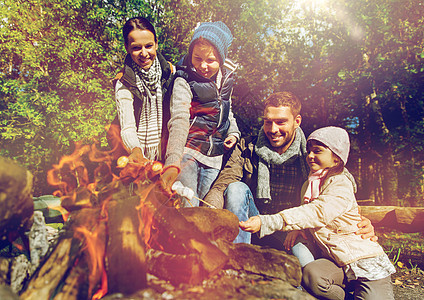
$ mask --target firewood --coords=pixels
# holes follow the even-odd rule
[[[371,220],[372,224],[377,227],[387,227],[399,230],[403,232],[424,232],[424,208],[420,207],[409,207],[387,206],[361,206],[361,214]]]
[[[84,261],[85,260],[79,260],[78,264],[74,267],[71,270],[61,283],[63,285],[60,291],[54,296],[53,300],[69,300],[88,299],[88,269]]]
[[[200,284],[207,275],[207,274],[201,266],[199,259],[199,255],[194,253],[185,255],[181,254],[173,254],[158,250],[150,249],[146,253],[147,271],[151,274],[155,275],[160,278],[168,281],[175,285],[178,285],[182,283],[195,284]]]
[[[32,224],[33,207],[32,190],[32,174],[24,168],[20,166],[13,161],[0,156],[0,238],[4,237],[7,233],[10,237],[12,232],[16,232],[16,236],[22,236],[25,231],[29,230]]]
[[[206,207],[188,207],[186,208],[180,208],[178,211],[184,216],[186,220],[194,224],[201,232],[207,236],[210,240],[215,241],[219,239],[223,239],[232,242],[237,236],[239,232],[238,219],[233,213],[228,210],[224,209],[213,209]]]
[[[145,258],[145,246],[142,237],[139,211],[137,209],[140,204],[140,200],[139,196],[129,196],[128,187],[121,185],[113,196],[108,206],[108,229],[109,237],[107,247],[107,267],[108,289],[110,293],[118,292],[130,294],[147,286]]]
[[[149,194],[148,201],[154,209],[154,223],[151,225],[154,230],[151,235],[150,246],[155,249],[175,254],[183,254],[198,253],[200,258],[200,262],[202,266],[207,272],[211,276],[217,273],[227,262],[228,258],[218,247],[211,243],[207,236],[200,231],[193,223],[188,222],[184,216],[174,207],[167,207],[163,205],[156,199],[156,195],[161,193],[155,189]]]
[[[83,257],[83,243],[80,238],[74,237],[75,230],[84,226],[90,230],[98,224],[99,209],[92,209],[86,208],[71,213],[63,235],[61,236],[51,252],[46,255],[39,268],[33,275],[21,294],[21,298],[27,300],[50,299],[56,295],[60,290],[59,286],[66,278],[75,266],[75,262]]]

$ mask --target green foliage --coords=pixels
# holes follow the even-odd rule
[[[0,113],[1,154],[16,159],[29,168],[36,176],[35,188],[46,184],[39,174],[44,174],[51,164],[57,162],[59,157],[70,151],[75,141],[88,141],[94,138],[102,139],[104,144],[104,127],[111,118],[114,110],[110,80],[113,76],[112,59],[108,60],[114,40],[101,24],[108,21],[109,16],[103,12],[99,4],[94,1],[90,3],[85,2],[39,1],[6,1],[1,10],[0,41],[8,41],[0,43],[0,105],[2,109]]]
[[[379,203],[422,205],[424,128],[424,36],[423,32],[424,6],[419,0],[359,0],[327,1],[251,0],[160,0],[156,1],[134,0],[79,0],[73,1],[41,0],[0,1],[0,154],[14,158],[29,168],[39,180],[45,177],[46,170],[62,156],[71,152],[75,141],[90,143],[95,139],[105,146],[105,127],[115,115],[111,80],[122,65],[125,54],[121,30],[126,19],[136,16],[148,17],[156,27],[160,51],[174,64],[186,53],[194,29],[199,22],[222,20],[229,26],[235,37],[228,56],[239,64],[233,98],[233,108],[244,135],[257,133],[260,127],[264,98],[275,91],[291,90],[303,100],[302,127],[307,135],[317,127],[328,125],[342,126],[351,133],[352,149],[348,167],[355,175],[359,185],[359,198],[374,198]],[[405,199],[404,203],[395,202],[398,198]],[[45,183],[35,184],[40,187]]]

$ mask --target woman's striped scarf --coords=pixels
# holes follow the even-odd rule
[[[144,155],[149,160],[160,160],[160,146],[162,126],[162,96],[161,81],[162,71],[157,57],[156,57],[151,67],[147,71],[138,66],[133,60],[132,63],[132,68],[135,72],[136,84],[142,96],[143,94],[142,104],[137,132],[138,138],[141,144]]]

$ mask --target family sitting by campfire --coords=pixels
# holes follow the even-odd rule
[[[161,178],[164,189],[183,194],[181,207],[204,205],[231,211],[239,218],[240,231],[234,243],[252,243],[289,251],[298,258],[303,272],[302,287],[317,298],[342,299],[352,290],[355,299],[394,299],[390,275],[396,271],[378,242],[370,221],[360,215],[354,194],[356,190],[355,180],[345,167],[350,149],[349,135],[344,129],[337,127],[326,127],[316,130],[306,139],[301,127],[301,103],[295,95],[287,91],[274,93],[265,100],[264,123],[257,136],[242,138],[231,110],[231,99],[236,65],[226,57],[233,38],[227,26],[221,22],[203,22],[194,32],[187,54],[173,67],[158,51],[158,39],[154,28],[148,20],[138,17],[127,21],[122,29],[127,53],[124,67],[115,84],[115,96],[122,141],[129,153],[129,162],[163,161],[165,168]],[[224,151],[232,150],[227,162],[223,162]]]

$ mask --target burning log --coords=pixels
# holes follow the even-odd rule
[[[377,227],[387,227],[399,230],[403,232],[424,232],[424,208],[412,207],[384,206],[361,206],[361,214],[371,220],[372,224]]]
[[[71,213],[66,230],[57,243],[51,253],[47,254],[39,269],[33,275],[21,295],[21,299],[53,299],[58,294],[65,294],[70,297],[65,299],[80,299],[89,293],[89,287],[82,284],[89,281],[87,270],[88,266],[86,262],[86,272],[80,272],[81,265],[76,263],[83,258],[83,244],[80,239],[73,236],[74,231],[84,226],[88,227],[91,230],[98,225],[98,218],[100,209],[94,209],[84,208],[86,209],[77,210]],[[77,278],[79,282],[68,284],[71,280]],[[85,291],[80,290],[83,286],[87,287]],[[78,277],[73,273],[82,274]],[[68,283],[63,286],[63,282]],[[62,297],[58,295],[58,300]],[[65,280],[69,277],[68,281]]]
[[[0,194],[2,195],[0,198],[0,237],[8,236],[11,242],[18,236],[25,238],[23,233],[28,230],[29,230],[32,224],[33,207],[32,190],[32,177],[31,173],[11,160],[0,157]]]
[[[201,241],[194,243],[195,239],[188,245],[189,249],[182,249],[177,246],[181,244],[181,239],[187,236],[187,231],[180,232],[180,226],[173,226],[173,232],[178,233],[180,240],[176,242],[177,236],[172,238],[166,237],[167,233],[162,232],[164,228],[155,229],[156,235],[151,239],[156,239],[156,248],[162,247],[165,250],[151,249],[147,250],[146,257],[147,271],[161,278],[168,280],[172,283],[177,285],[182,283],[197,284],[201,283],[204,279],[220,270],[228,259],[217,248],[209,242],[206,242],[202,236]],[[187,241],[194,236],[200,234],[196,231],[200,231],[208,240],[213,241],[223,239],[230,242],[234,240],[238,233],[238,220],[236,216],[227,210],[219,209],[212,209],[204,207],[194,207],[192,208],[182,208],[178,210],[168,210],[168,214],[159,213],[159,219],[170,217],[171,221],[171,225],[176,218],[186,228],[196,233],[190,233]],[[213,265],[215,259],[218,259],[219,264]],[[187,222],[180,220],[179,213]],[[153,227],[159,226],[154,222]]]
[[[228,210],[224,209],[213,209],[205,207],[188,207],[179,209],[179,211],[186,220],[192,223],[204,234],[211,240],[214,241],[221,239],[231,242],[237,237],[239,230],[238,224],[239,220],[235,215]]]
[[[120,169],[119,178],[110,173],[110,166],[106,163],[95,169],[93,177],[85,168],[81,155],[89,154],[90,149],[84,146],[76,149],[73,154],[64,158],[48,175],[50,182],[60,188],[61,204],[70,213],[64,230],[53,250],[46,256],[40,267],[28,282],[21,295],[23,299],[99,299],[107,293],[119,293],[132,294],[147,287],[146,271],[174,284],[186,283],[193,284],[201,283],[205,279],[216,274],[226,266],[266,274],[281,278],[287,275],[288,280],[298,285],[300,277],[297,272],[301,268],[288,258],[246,245],[235,245],[231,243],[238,234],[238,219],[228,211],[202,207],[198,208],[177,209],[171,206],[172,200],[170,192],[162,189],[159,179],[163,170],[160,163],[154,162],[146,164],[128,163]],[[94,158],[103,163],[103,156],[95,154]],[[129,186],[133,187],[134,194],[129,190]],[[280,266],[269,267],[275,264]]]
[[[121,185],[119,190],[114,195],[108,206],[108,230],[109,236],[107,248],[107,264],[108,292],[121,292],[126,294],[130,294],[147,286],[146,271],[145,247],[140,229],[143,225],[138,212],[136,208],[140,205],[140,200],[139,196],[130,196],[127,188]]]
[[[131,293],[146,287],[146,268],[153,274],[177,284],[182,283],[197,283],[219,271],[225,264],[228,259],[225,254],[221,251],[193,224],[188,221],[176,208],[166,206],[166,198],[158,184],[138,184],[137,196],[130,196],[128,188],[121,186],[118,191],[114,193],[112,199],[109,204],[108,215],[109,238],[107,250],[107,270],[109,286],[109,291]],[[206,209],[211,213],[211,209]]]
[[[85,264],[85,260],[78,260],[76,266],[72,268],[68,275],[63,280],[60,285],[64,285],[63,286],[52,299],[57,300],[70,300],[87,299],[89,298],[88,293],[89,288],[88,286],[87,269],[87,265]]]
[[[154,220],[153,220],[151,237],[149,243],[153,249],[164,250],[169,253],[186,255],[184,254],[198,253],[201,265],[209,276],[216,274],[225,264],[228,260],[228,257],[215,245],[192,223],[188,222],[180,212],[176,208],[161,206],[155,198],[150,196],[149,199],[155,208]]]
[[[183,254],[172,254],[159,250],[149,249],[146,253],[146,259],[148,272],[161,278],[170,281],[172,284],[177,285],[183,283],[193,284],[193,285],[201,283],[203,279],[207,277],[207,273],[201,267],[201,263],[197,254],[193,253],[185,255]]]

